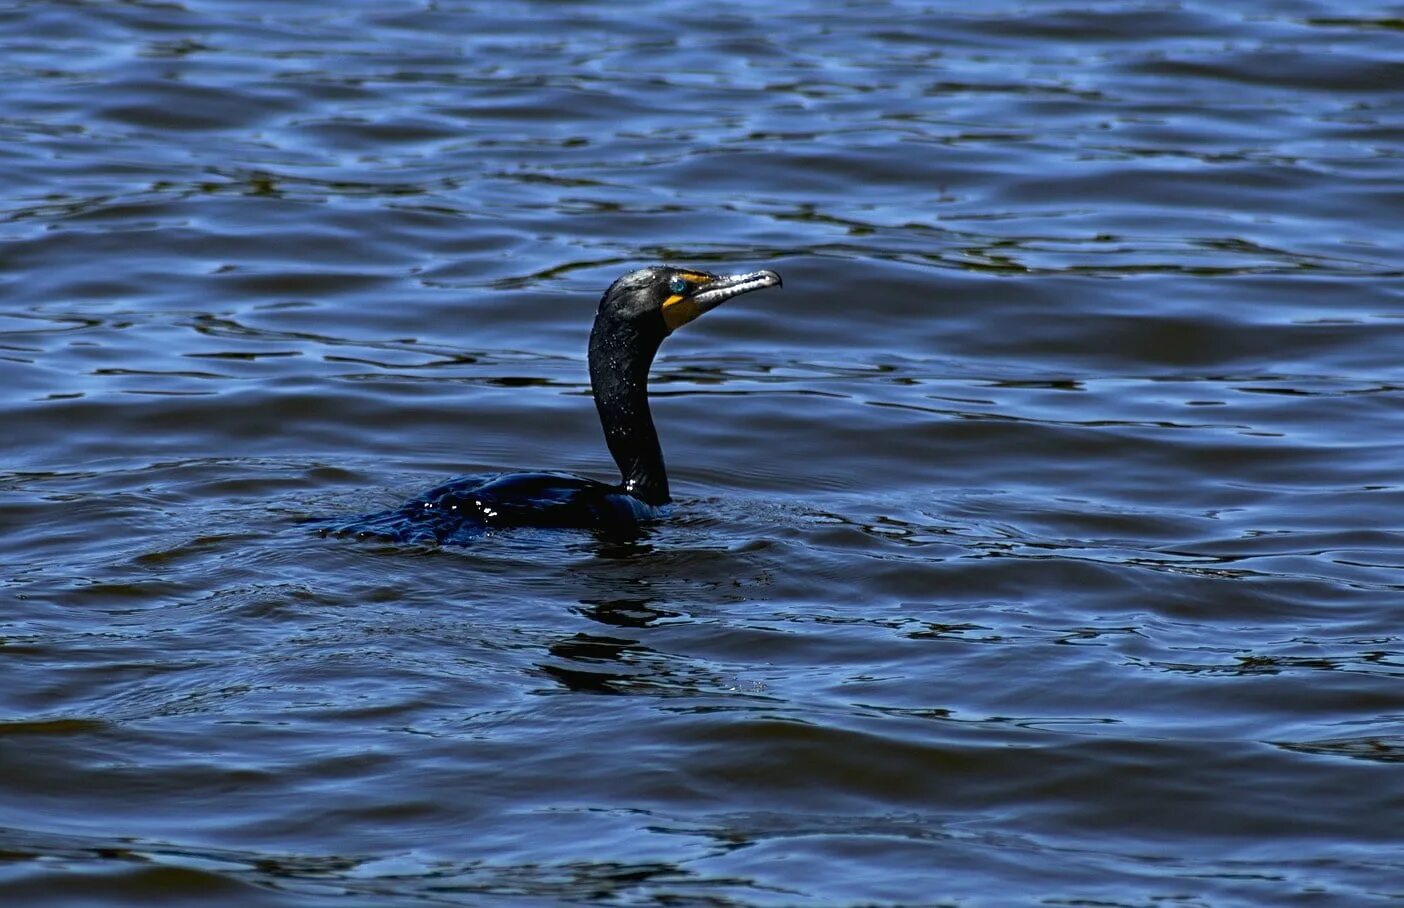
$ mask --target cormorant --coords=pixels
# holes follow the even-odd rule
[[[588,362],[592,389],[608,447],[621,472],[621,481],[614,485],[566,473],[542,472],[460,477],[438,486],[398,508],[327,527],[334,533],[386,537],[405,542],[463,543],[491,528],[520,526],[625,530],[661,515],[661,508],[671,501],[664,463],[647,396],[647,374],[662,341],[674,331],[735,295],[782,284],[779,274],[766,270],[730,275],[717,275],[693,269],[653,266],[628,273],[614,281],[601,298],[590,336]]]

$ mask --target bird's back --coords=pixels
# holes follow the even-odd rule
[[[527,472],[494,475],[457,477],[394,509],[367,515],[323,528],[331,534],[382,538],[409,543],[465,543],[496,528],[539,527],[625,530],[658,516],[659,511],[614,486],[571,474],[551,472]]]

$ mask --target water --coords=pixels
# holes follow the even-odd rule
[[[187,3],[6,2],[0,9],[0,408],[8,444],[0,464],[0,902],[19,905],[395,906],[585,902],[618,905],[1361,905],[1403,898],[1404,432],[1404,18],[1385,2],[816,3]],[[300,520],[386,508],[455,474],[539,468],[611,475],[586,383],[584,344],[598,294],[620,272],[655,261],[783,273],[786,289],[737,299],[671,338],[654,369],[654,408],[678,501],[674,516],[634,541],[538,530],[496,534],[457,550],[317,537]]]

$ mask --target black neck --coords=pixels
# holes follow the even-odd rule
[[[594,322],[589,345],[589,367],[593,393],[609,449],[621,472],[623,489],[646,503],[660,505],[670,502],[668,482],[658,437],[651,416],[647,395],[648,370],[666,333],[661,317],[654,322],[647,319],[628,319],[608,311],[602,306]]]

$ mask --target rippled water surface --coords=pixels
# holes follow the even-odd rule
[[[1359,905],[1404,899],[1404,15],[1396,4],[1315,0],[906,3],[15,2],[0,4],[0,414],[7,442],[0,463],[0,902],[19,905],[385,906],[585,902],[610,905]],[[659,260],[723,271],[775,268],[787,286],[732,302],[669,340],[653,370],[653,403],[678,502],[671,517],[630,541],[545,529],[492,534],[465,549],[318,537],[303,520],[386,508],[455,474],[542,468],[611,476],[585,373],[584,344],[599,293],[618,273]]]

